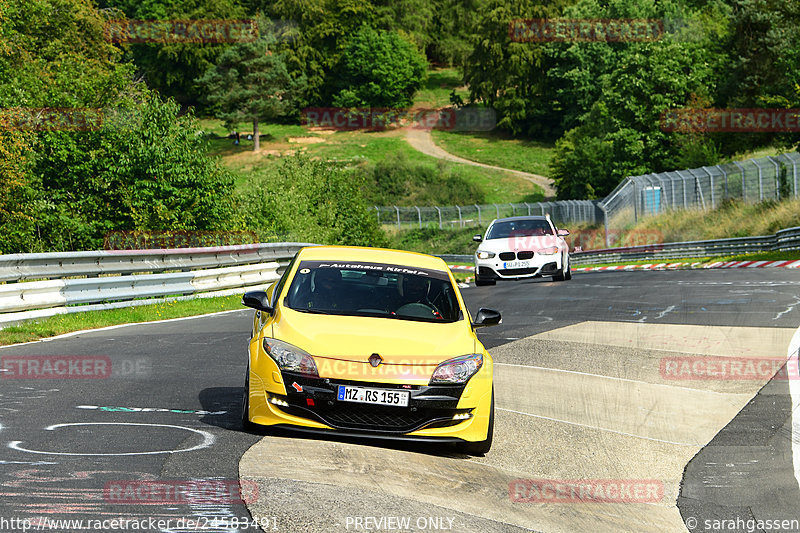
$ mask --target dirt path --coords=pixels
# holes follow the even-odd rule
[[[410,128],[406,130],[406,140],[413,148],[425,154],[439,159],[512,173],[520,176],[534,183],[543,188],[545,197],[550,198],[555,197],[556,193],[552,185],[552,181],[547,177],[531,173],[480,163],[459,157],[448,152],[436,145],[429,130]]]

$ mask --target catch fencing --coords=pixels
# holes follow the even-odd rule
[[[737,199],[752,203],[770,200],[779,201],[786,198],[798,196],[798,169],[800,161],[800,153],[793,152],[779,155],[700,168],[628,177],[622,182],[604,199],[598,203],[606,230],[610,227],[621,228],[635,224],[641,218],[660,214],[668,211],[696,209],[703,210],[714,209],[727,199]]]
[[[588,200],[569,200],[548,202],[476,204],[459,206],[374,206],[372,209],[379,223],[383,225],[410,228],[437,227],[441,229],[449,228],[478,227],[486,225],[496,218],[512,216],[549,214],[556,224],[575,222],[596,223],[602,220],[602,213],[597,207],[597,202]]]
[[[479,204],[454,206],[374,206],[372,209],[380,224],[399,228],[434,227],[441,229],[488,225],[492,219],[510,216],[549,214],[557,225],[604,223],[607,247],[612,245],[609,233],[634,225],[640,218],[670,211],[695,209],[704,210],[714,209],[727,199],[738,199],[752,203],[798,196],[798,173],[800,169],[800,152],[789,152],[784,154],[699,168],[626,177],[606,198],[597,201],[583,200],[563,200],[548,202]]]

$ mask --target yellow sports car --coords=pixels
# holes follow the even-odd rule
[[[409,440],[421,440],[455,443],[466,453],[479,455],[487,452],[492,444],[494,409],[492,359],[475,334],[475,328],[500,323],[499,312],[480,308],[473,322],[451,273],[443,259],[411,252],[357,247],[323,246],[300,249],[279,280],[266,290],[245,293],[242,304],[255,309],[241,417],[246,429],[261,426],[283,427],[295,430]]]

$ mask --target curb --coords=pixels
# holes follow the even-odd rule
[[[636,265],[622,265],[599,267],[582,267],[571,269],[576,272],[611,271],[654,270],[702,269],[752,268],[800,268],[800,261],[796,260],[781,260],[777,261],[763,261],[693,262],[659,263]]]
[[[571,268],[573,272],[618,271],[647,270],[668,270],[691,269],[764,268],[800,268],[800,260],[779,260],[777,261],[765,261],[691,262],[659,263],[636,265],[621,265],[597,267],[577,267]],[[450,271],[465,271],[474,272],[475,266],[453,265],[449,265]]]

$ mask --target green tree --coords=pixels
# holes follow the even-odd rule
[[[180,117],[178,104],[164,101],[133,80],[133,66],[119,62],[120,52],[103,38],[104,16],[85,0],[13,0],[0,7],[0,108],[86,108],[98,110],[103,118],[101,126],[85,131],[44,130],[0,131],[0,248],[5,252],[46,251],[87,249],[101,246],[104,233],[113,229],[208,229],[224,226],[230,220],[232,178],[213,161],[207,158],[191,113]]]
[[[230,43],[168,42],[150,43],[124,43],[118,45],[123,52],[125,60],[131,60],[150,88],[157,90],[162,96],[174,98],[183,105],[199,105],[202,100],[202,88],[198,86],[195,80],[214,64],[221,53],[229,47]],[[186,0],[179,2],[160,0],[133,1],[129,0],[100,0],[99,7],[117,11],[114,18],[124,18],[150,20],[189,20],[206,19],[217,20],[248,19],[247,12],[236,0]]]
[[[284,117],[297,109],[298,93],[301,93],[305,82],[304,78],[294,78],[289,74],[282,55],[271,50],[276,40],[274,35],[268,31],[268,23],[263,20],[259,22],[260,30],[259,38],[255,41],[238,43],[223,52],[215,65],[206,72],[198,81],[205,89],[207,99],[210,103],[212,111],[229,125],[242,121],[250,120],[253,124],[254,152],[260,149],[259,121]]]
[[[396,33],[385,31],[375,30],[365,25],[360,28],[343,52],[336,77],[338,90],[333,99],[333,105],[344,107],[410,107],[415,93],[422,85],[425,79],[427,66],[425,58],[414,46]]]

